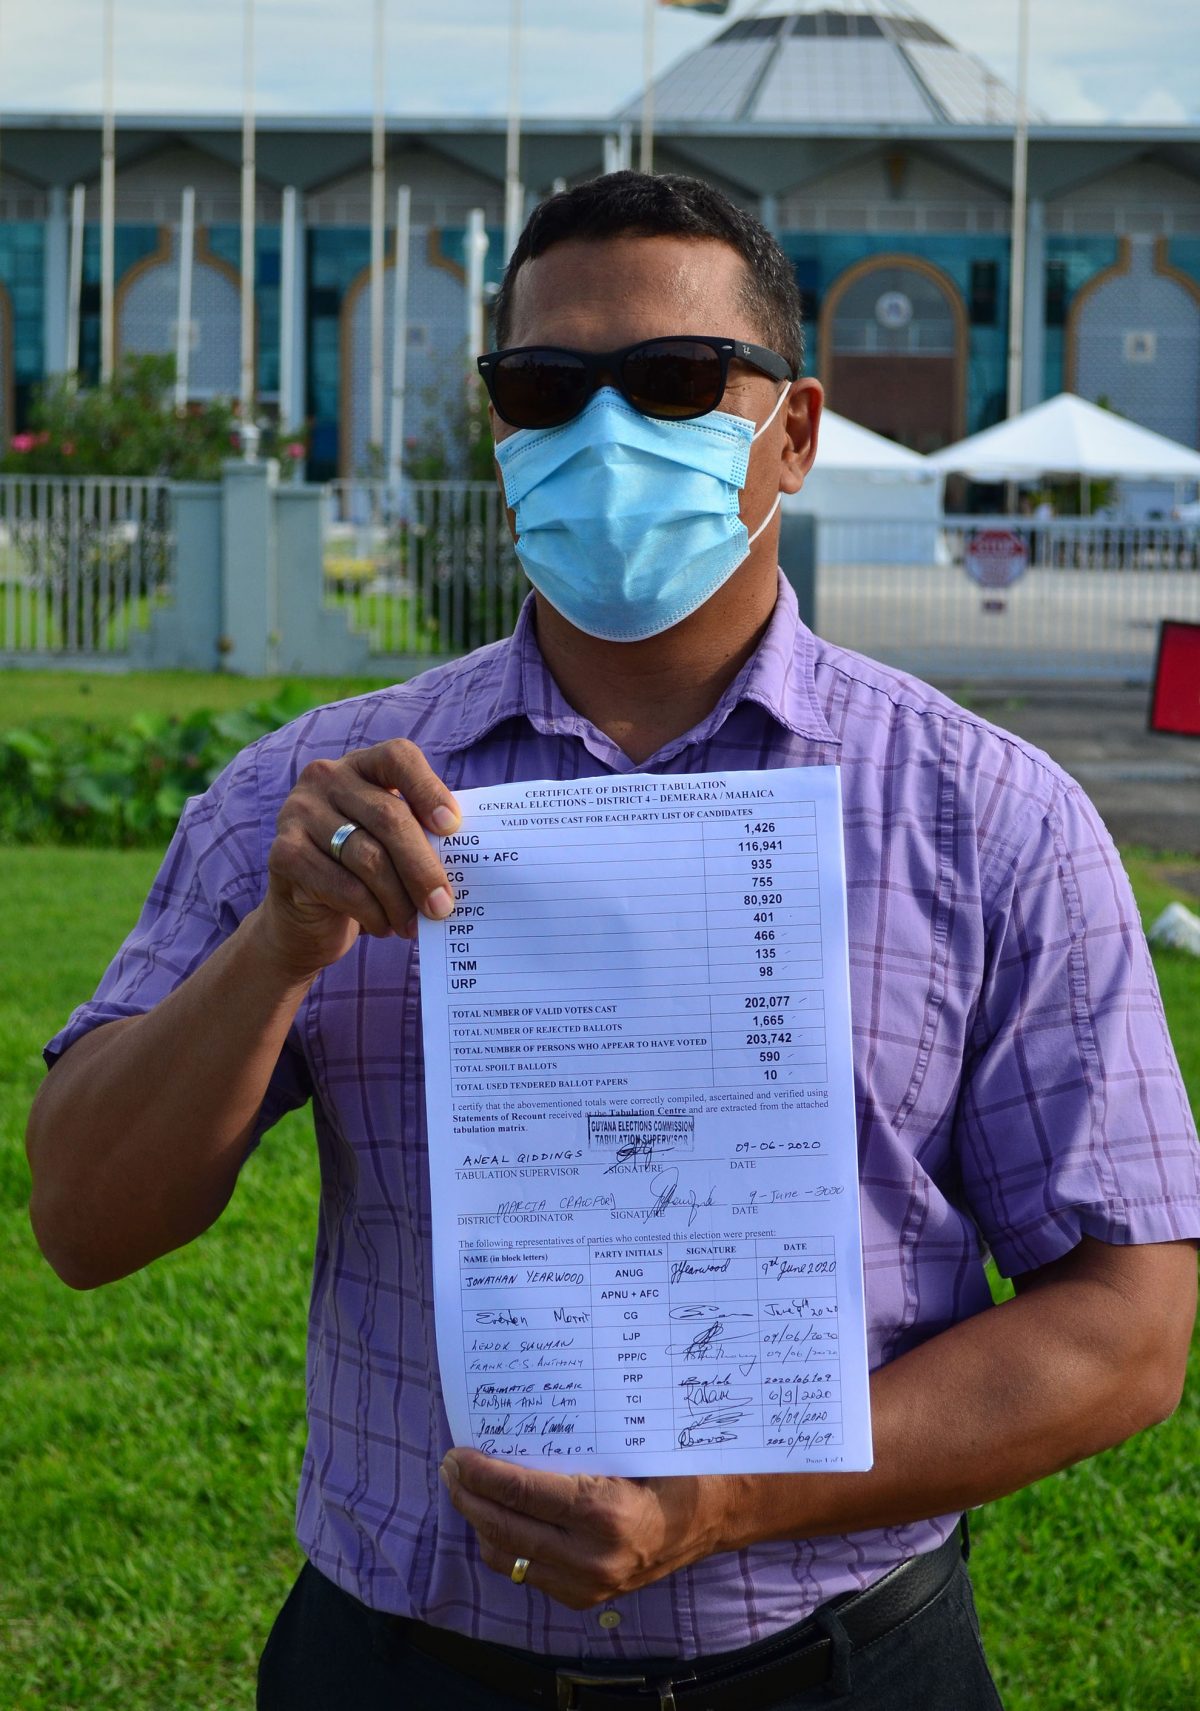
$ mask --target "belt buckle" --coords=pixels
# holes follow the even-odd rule
[[[577,1688],[613,1686],[640,1689],[648,1687],[658,1696],[658,1711],[678,1711],[674,1693],[675,1679],[657,1680],[648,1684],[644,1676],[601,1676],[593,1674],[581,1674],[561,1669],[556,1671],[556,1711],[575,1711],[578,1704],[575,1694]],[[683,1680],[695,1680],[694,1675],[689,1675]]]
[[[577,1711],[576,1689],[582,1687],[621,1686],[640,1689],[646,1685],[645,1677],[581,1674],[559,1668],[555,1675],[557,1696],[556,1711]],[[667,1711],[673,1711],[672,1705]]]

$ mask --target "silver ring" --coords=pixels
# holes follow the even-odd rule
[[[332,858],[340,864],[343,858],[342,854],[344,847],[350,836],[360,829],[358,825],[352,822],[346,822],[341,825],[331,837],[329,847]]]
[[[519,1555],[515,1560],[513,1567],[510,1573],[510,1579],[516,1584],[522,1584],[525,1580],[528,1571],[531,1565],[530,1559]]]

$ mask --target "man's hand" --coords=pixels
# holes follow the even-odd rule
[[[282,808],[268,862],[270,886],[260,914],[264,940],[278,965],[303,980],[345,955],[363,930],[374,937],[415,937],[417,913],[442,920],[453,910],[453,893],[444,866],[433,851],[427,834],[444,835],[457,829],[461,816],[452,795],[433,773],[420,750],[408,740],[393,740],[347,754],[339,761],[319,760],[308,764]],[[330,839],[348,821],[359,827],[343,845],[340,862],[331,854]]]
[[[500,1575],[509,1576],[518,1555],[530,1560],[526,1583],[573,1610],[586,1610],[658,1580],[684,1566],[722,1550],[726,1482],[718,1476],[636,1480],[582,1475],[567,1476],[496,1460],[469,1448],[455,1448],[444,1457],[441,1471],[455,1507],[477,1531],[484,1563]]]
[[[486,1565],[508,1575],[518,1555],[531,1560],[527,1582],[570,1608],[585,1609],[641,1587],[706,1556],[756,1545],[894,1527],[991,1501],[1109,1447],[1170,1415],[1182,1391],[1197,1300],[1196,1244],[1190,1240],[1122,1247],[1085,1236],[1067,1255],[1025,1278],[1015,1299],[956,1324],[871,1374],[874,1465],[869,1472],[740,1475],[631,1480],[529,1470],[458,1447],[441,1464],[455,1506],[478,1532]]]

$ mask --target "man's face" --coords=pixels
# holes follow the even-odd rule
[[[738,253],[720,240],[622,235],[608,239],[563,241],[521,266],[514,294],[509,346],[550,345],[603,353],[654,337],[676,335],[714,335],[765,344],[763,329],[740,303],[745,265]],[[768,514],[779,490],[798,491],[815,450],[815,426],[821,390],[814,380],[795,382],[791,399],[753,448],[739,513],[751,534]],[[764,424],[779,398],[782,384],[734,359],[719,409]],[[492,429],[498,443],[516,431],[491,411]],[[760,542],[774,569],[773,530],[768,530]]]

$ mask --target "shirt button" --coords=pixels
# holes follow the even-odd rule
[[[599,1615],[599,1623],[602,1628],[609,1630],[617,1628],[620,1624],[622,1619],[620,1614],[617,1610],[606,1609]]]

